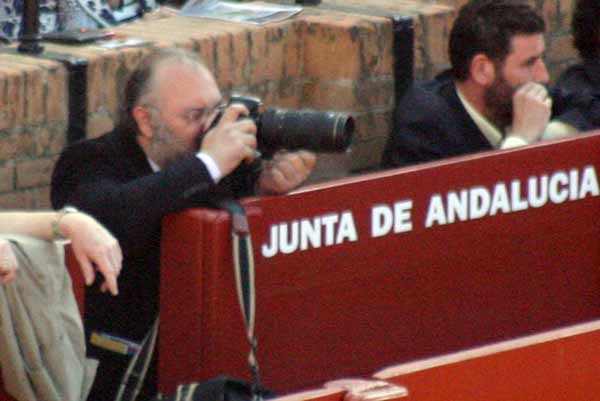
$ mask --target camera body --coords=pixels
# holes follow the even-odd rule
[[[257,126],[257,148],[264,154],[269,155],[281,149],[292,150],[303,149],[321,153],[326,152],[333,152],[338,153],[345,152],[351,144],[354,131],[354,120],[350,115],[338,112],[307,110],[294,110],[275,108],[265,108],[259,98],[237,95],[232,97],[230,103],[243,103],[249,111],[249,116]]]

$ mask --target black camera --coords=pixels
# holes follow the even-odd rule
[[[280,149],[293,150],[303,149],[318,152],[343,152],[347,150],[351,143],[354,131],[354,119],[349,115],[344,113],[309,110],[294,110],[274,108],[265,108],[258,98],[242,96],[232,96],[230,103],[243,103],[250,112],[249,116],[257,126],[257,148],[264,154],[269,155]]]

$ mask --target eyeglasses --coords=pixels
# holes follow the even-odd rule
[[[199,123],[207,121],[211,118],[224,111],[228,107],[228,102],[223,101],[212,107],[191,109],[184,113],[182,117],[186,122],[190,123]]]
[[[217,105],[210,107],[189,109],[179,116],[187,123],[190,124],[202,123],[207,121],[211,118],[224,111],[228,107],[229,103],[226,101],[220,101]],[[151,104],[144,104],[143,107],[147,108],[156,115],[161,112],[158,107]]]

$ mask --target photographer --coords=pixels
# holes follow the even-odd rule
[[[255,160],[256,126],[252,119],[243,118],[248,110],[238,103],[223,107],[223,98],[211,73],[192,55],[181,50],[157,50],[132,75],[127,84],[120,123],[114,131],[98,138],[77,143],[67,148],[60,157],[53,174],[51,195],[53,206],[74,205],[94,216],[116,235],[123,249],[124,259],[120,280],[120,296],[112,298],[105,295],[96,287],[87,290],[85,324],[88,342],[93,332],[101,332],[139,343],[148,331],[158,311],[161,220],[166,215],[189,207],[210,205],[219,197],[231,195],[238,197],[253,194],[276,194],[288,192],[305,181],[317,161],[313,153],[304,151],[281,153],[265,164]],[[112,400],[129,359],[128,355],[122,355],[97,347],[92,342],[89,346],[91,355],[100,359],[100,366],[90,400]],[[155,391],[155,366],[151,366],[141,398],[148,399]]]

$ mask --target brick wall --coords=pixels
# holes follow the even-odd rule
[[[415,76],[427,79],[447,66],[446,43],[457,5],[465,0],[428,1],[420,0],[324,0],[319,7],[308,7],[298,17],[281,23],[257,26],[182,17],[172,17],[141,22],[115,28],[117,33],[154,42],[152,46],[109,51],[93,45],[81,47],[46,44],[46,56],[56,53],[85,59],[88,63],[87,94],[87,136],[95,137],[111,129],[116,119],[120,92],[127,75],[154,46],[181,46],[199,53],[213,71],[223,92],[250,93],[262,97],[266,104],[281,107],[343,110],[353,113],[357,121],[357,130],[352,152],[348,154],[321,156],[312,182],[327,180],[376,166],[391,125],[394,97],[392,26],[390,16],[403,15],[412,17],[415,29]],[[66,70],[60,62],[5,52],[0,57],[0,208],[43,208],[49,206],[48,188],[52,166],[65,143],[68,120],[68,87]],[[549,68],[554,75],[575,58],[568,33],[572,0],[538,0],[532,2],[544,15],[550,31],[547,36]],[[279,3],[292,4],[292,0],[283,0]]]

